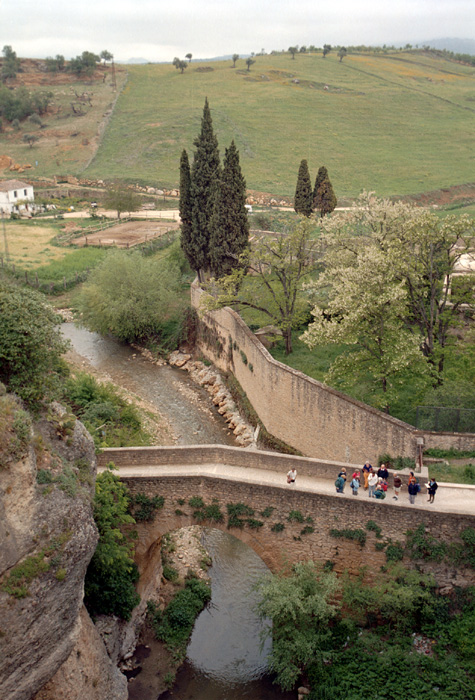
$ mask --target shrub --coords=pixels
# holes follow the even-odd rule
[[[283,523],[279,522],[277,523],[276,523],[271,527],[271,531],[277,533],[281,532],[285,529],[285,525]]]
[[[330,536],[337,538],[343,538],[358,541],[362,548],[366,542],[366,532],[361,529],[344,529],[340,530],[336,529],[330,529]]]
[[[157,496],[150,498],[143,493],[139,493],[130,497],[130,504],[129,509],[133,517],[137,521],[150,521],[154,518],[156,510],[163,508],[164,504],[164,496]]]
[[[375,532],[376,537],[379,539],[382,535],[381,536],[382,531],[380,527],[377,525],[375,521],[371,520],[368,520],[366,524],[366,528],[367,530]]]
[[[174,582],[178,580],[179,576],[178,572],[176,569],[169,565],[165,565],[164,567],[163,565],[163,577],[167,580],[171,582]]]
[[[305,519],[301,511],[297,510],[291,510],[287,518],[288,521],[291,522],[303,523]]]
[[[404,554],[404,548],[402,544],[398,542],[390,542],[386,548],[386,558],[387,562],[393,562],[402,561]]]

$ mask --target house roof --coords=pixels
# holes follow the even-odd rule
[[[0,191],[4,192],[8,192],[12,190],[26,188],[32,186],[22,181],[16,180],[6,180],[4,181],[0,181]]]

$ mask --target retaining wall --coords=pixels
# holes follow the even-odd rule
[[[197,344],[199,351],[222,370],[232,372],[245,392],[267,431],[307,456],[350,463],[362,464],[368,459],[374,464],[382,453],[417,459],[417,438],[426,436],[412,426],[351,398],[275,360],[237,314],[230,307],[201,315]],[[459,449],[475,449],[475,434],[445,434],[427,433],[427,447],[455,447]],[[191,291],[192,305],[199,311],[202,291],[195,282]]]

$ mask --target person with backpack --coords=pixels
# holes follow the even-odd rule
[[[335,483],[337,493],[342,493],[344,492],[344,488],[346,481],[346,469],[343,468],[339,473]]]
[[[359,473],[355,473],[350,484],[352,491],[353,495],[357,496],[360,485]]]

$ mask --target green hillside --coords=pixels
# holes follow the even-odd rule
[[[416,193],[474,181],[475,125],[475,69],[422,51],[391,54],[348,55],[341,64],[336,55],[297,54],[294,61],[289,55],[258,56],[249,73],[242,59],[233,70],[231,62],[190,63],[183,75],[171,65],[130,66],[128,82],[119,100],[96,156],[85,172],[88,177],[117,178],[166,186],[177,186],[179,158],[182,148],[193,151],[193,139],[198,134],[205,95],[209,100],[222,155],[232,139],[236,140],[248,188],[280,195],[293,195],[300,160],[307,157],[312,178],[321,164],[327,165],[337,196],[354,196],[364,189],[374,190],[381,195]]]

